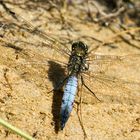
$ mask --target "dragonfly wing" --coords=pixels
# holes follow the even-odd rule
[[[15,36],[12,36],[12,42],[19,44],[18,38],[20,41],[21,42],[28,43],[28,45],[31,41],[34,45],[35,43],[35,47],[40,47],[40,49],[42,49],[46,47],[48,49],[54,50],[59,53],[64,57],[64,56],[68,58],[69,57],[70,49],[63,43],[62,38],[60,42],[60,40],[58,41],[60,38],[59,36],[57,40],[55,37],[54,39],[54,34],[52,38],[52,34],[48,32],[47,33],[36,27],[35,27],[29,22],[22,17],[15,13],[14,12],[14,16],[17,18],[13,18],[10,16],[6,15],[6,20],[5,18],[2,22],[1,20],[1,26],[0,30],[3,31],[3,34],[0,36],[4,35],[6,38],[9,34],[9,38],[11,34]],[[38,44],[37,42],[38,40]]]
[[[90,86],[90,88],[94,93],[101,101],[111,103],[134,104],[140,104],[139,97],[140,99],[140,82],[135,82],[122,80],[114,77],[112,77],[105,75],[88,75],[84,74],[83,77],[84,77],[84,81],[89,88]],[[91,94],[89,95],[84,95],[86,100],[89,99],[92,101],[86,101],[86,103],[95,103],[97,99],[94,96],[92,97],[92,93],[88,92]],[[87,96],[89,96],[93,98],[87,98]]]
[[[68,59],[68,54],[64,52],[69,50],[68,49],[68,48],[60,43],[53,44],[58,41],[52,38],[49,39],[49,35],[43,32],[32,26],[29,22],[25,20],[21,17],[15,14],[17,18],[17,20],[7,16],[5,20],[4,18],[1,22],[0,34],[1,34],[0,38],[0,42],[1,46],[6,47],[5,50],[3,47],[2,51],[4,52],[2,56],[3,64],[7,64],[7,66],[12,64],[16,66],[23,65],[37,65],[40,67],[42,64],[49,65],[48,61],[54,61],[59,64],[60,64],[66,68]],[[36,38],[34,38],[34,35],[36,35]],[[10,59],[7,62],[6,59]],[[34,30],[38,30],[34,32]],[[41,42],[41,38],[43,39]]]
[[[95,54],[89,57],[89,65],[90,63],[89,71],[96,73],[104,73],[110,69],[110,68],[115,66],[116,68],[117,66],[117,69],[121,67],[129,67],[130,69],[136,66],[137,66],[140,61],[140,54],[132,54],[120,56],[114,55],[107,55]]]
[[[121,56],[118,58],[118,56],[112,58],[112,56],[104,56],[98,57],[101,59],[96,59],[92,61],[94,62],[90,65],[90,69],[87,73],[83,73],[84,80],[88,87],[90,87],[93,92],[95,93],[98,98],[104,101],[110,102],[125,103],[140,103],[140,101],[138,100],[140,96],[140,70],[140,58],[139,54],[137,54],[133,55]],[[98,69],[94,69],[96,68],[96,65]]]

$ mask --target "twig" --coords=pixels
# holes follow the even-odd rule
[[[119,15],[123,12],[125,11],[125,7],[123,7],[123,6],[119,8],[116,12],[108,14],[107,14],[101,10],[100,6],[94,2],[91,3],[96,7],[96,8],[98,12],[101,16],[100,18],[95,18],[94,21],[96,22],[105,21],[103,20],[111,19],[118,16]]]
[[[5,127],[19,135],[27,140],[35,140],[35,139],[24,132],[12,125],[0,118],[0,124]]]
[[[98,47],[104,46],[104,45],[108,44],[113,43],[112,40],[117,38],[118,36],[122,36],[122,35],[132,31],[139,31],[140,29],[140,27],[134,27],[136,28],[131,28],[124,31],[119,32],[115,34],[115,35],[108,38],[101,43]],[[138,47],[138,49],[139,49],[139,48]]]

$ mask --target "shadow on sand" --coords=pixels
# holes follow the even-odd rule
[[[62,87],[58,90],[54,90],[53,93],[53,98],[52,109],[53,119],[55,130],[55,131],[57,134],[59,130],[60,118],[60,112],[62,99],[63,95],[63,92]],[[49,79],[52,83],[53,84],[53,88],[54,88],[58,87],[59,83],[66,77],[65,72],[65,68],[62,68],[61,65],[53,61],[49,61],[48,64],[49,62],[49,68],[48,75]]]

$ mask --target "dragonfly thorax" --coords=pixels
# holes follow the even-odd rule
[[[72,52],[69,60],[68,67],[68,71],[70,75],[77,75],[78,77],[78,74],[84,71],[88,70],[88,64],[86,62],[88,48],[87,45],[86,45],[83,43],[79,41],[80,42],[76,42],[72,44]]]

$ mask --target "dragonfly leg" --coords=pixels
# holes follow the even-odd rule
[[[79,102],[77,108],[77,113],[79,121],[83,131],[84,135],[84,139],[88,138],[87,137],[87,136],[84,126],[82,122],[83,122],[82,119],[82,88],[83,84],[82,83],[80,89],[81,89],[80,94],[79,98],[80,96]],[[78,94],[79,92],[79,87],[78,89]]]
[[[48,92],[49,93],[57,90],[64,85],[65,81],[70,77],[68,76],[62,80],[57,86]]]
[[[90,88],[86,85],[82,76],[81,77],[82,86],[83,84],[85,88],[92,93],[97,100],[101,102],[101,101]]]

